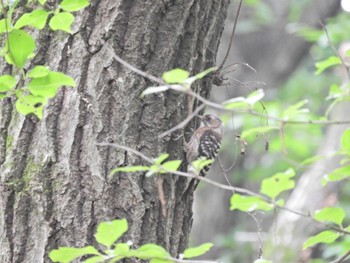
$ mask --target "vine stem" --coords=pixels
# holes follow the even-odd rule
[[[309,124],[316,125],[337,125],[350,124],[350,120],[333,120],[329,121],[309,120],[289,120],[282,118],[272,116],[249,109],[245,110],[229,109],[220,104],[212,102],[204,98],[190,89],[180,89],[176,88],[169,84],[168,88],[173,90],[187,94],[197,99],[207,106],[220,110],[230,112],[234,112],[252,115],[265,118],[269,120],[275,121],[285,125],[288,124],[300,124],[311,125]],[[106,48],[110,53],[113,58],[130,70],[145,78],[146,78],[161,85],[166,85],[162,79],[156,77],[133,66],[115,54],[114,50],[107,44],[105,44]],[[161,134],[160,137],[164,137],[164,134]]]
[[[232,192],[237,193],[244,195],[253,196],[257,197],[279,209],[287,211],[303,217],[309,218],[318,223],[323,225],[328,228],[345,234],[350,235],[350,231],[345,230],[340,228],[326,223],[320,222],[316,220],[308,213],[301,212],[278,204],[272,200],[263,195],[244,188],[237,187],[223,184],[220,183],[205,177],[185,172],[180,171],[170,170],[166,168],[159,164],[159,168],[171,174],[182,176],[190,178],[194,178],[225,190],[228,190]],[[114,143],[96,143],[97,146],[101,146],[114,147],[132,153],[146,161],[150,163],[150,164],[154,164],[154,160],[143,154],[143,153],[129,147],[121,145]]]

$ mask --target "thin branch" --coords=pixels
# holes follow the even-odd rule
[[[256,216],[254,212],[248,212],[248,215],[252,217],[252,218],[255,222],[257,226],[257,232],[259,242],[258,255],[257,257],[258,259],[262,257],[263,253],[263,247],[262,234],[261,236],[262,232],[261,221],[263,220],[259,221],[259,220]]]
[[[334,261],[330,262],[333,263],[341,263],[345,261],[350,255],[350,250],[348,251],[342,256]]]
[[[107,49],[112,57],[127,68],[136,73],[150,80],[162,85],[166,85],[165,84],[162,80],[162,79],[156,77],[150,74],[138,69],[119,57],[120,56],[116,55],[112,48],[107,44],[105,44]]]
[[[147,156],[140,152],[129,147],[118,144],[112,143],[98,143],[95,145],[100,146],[109,146],[121,149],[134,154],[135,155],[140,157],[146,161],[152,164],[155,162],[150,158],[147,157]]]
[[[232,191],[232,192],[241,194],[246,195],[258,197],[263,200],[277,208],[296,214],[303,217],[309,218],[316,222],[336,231],[346,234],[350,235],[350,232],[337,227],[320,222],[311,217],[310,213],[305,213],[291,209],[287,207],[279,205],[274,202],[262,194],[256,193],[247,189],[243,188],[226,185],[217,182],[213,180],[209,179],[205,177],[192,174],[180,171],[169,170],[161,165],[159,165],[160,169],[164,170],[170,174],[187,177],[190,178],[194,178],[198,180],[203,181],[220,188],[226,190]],[[106,146],[118,148],[132,153],[140,157],[151,164],[154,164],[154,161],[146,156],[144,154],[129,147],[121,145],[114,143],[96,143],[97,146]]]
[[[232,31],[230,40],[228,48],[225,56],[220,66],[219,65],[219,70],[221,70],[229,55],[234,36],[237,24],[239,15],[241,8],[241,7],[243,0],[240,0],[240,2],[237,10],[235,19],[233,29]]]
[[[187,116],[187,118],[180,123],[168,130],[164,132],[159,135],[158,134],[158,138],[162,138],[166,136],[179,129],[183,129],[187,124],[189,122],[206,106],[205,104],[201,104],[201,105],[197,107],[195,111],[191,114]]]
[[[269,115],[252,110],[246,110],[228,109],[223,106],[220,104],[212,102],[202,97],[198,94],[191,90],[185,91],[181,91],[183,90],[176,89],[176,91],[178,91],[183,92],[192,96],[196,98],[200,101],[208,106],[216,109],[225,111],[243,113],[266,118],[267,120],[271,120],[285,124],[301,124],[324,125],[337,125],[350,124],[350,120],[340,121],[330,121],[310,120],[305,120],[307,121],[299,120],[288,120],[281,118],[273,116],[269,116]],[[172,90],[171,86],[170,87]]]
[[[241,110],[236,110],[236,112],[241,113],[249,114],[252,115],[266,118],[270,120],[271,120],[285,124],[303,124],[322,125],[337,125],[350,124],[350,120],[339,121],[337,120],[331,121],[311,120],[288,120],[281,118],[264,114],[256,111],[250,110],[245,110],[247,111]]]
[[[258,253],[258,257],[256,258],[261,258],[261,257],[263,253],[263,245],[261,233],[262,233],[261,223],[258,219],[253,212],[248,212],[248,215],[252,217],[252,218],[255,222],[257,226],[259,244]],[[228,185],[232,186],[226,173],[226,171],[229,171],[230,169],[229,170],[225,170],[221,161],[220,157],[218,157],[218,159],[220,166],[221,170],[223,173],[227,183],[228,183]],[[236,152],[236,157],[237,155],[237,150]],[[234,195],[234,192],[233,193]]]
[[[349,81],[350,79],[350,70],[349,65],[347,65],[343,57],[336,48],[333,43],[330,37],[326,26],[320,21],[321,25],[327,37],[328,42],[330,46],[336,54],[341,61],[341,62],[345,69],[348,76]]]
[[[309,120],[305,121],[293,120],[288,120],[281,118],[261,113],[256,111],[250,110],[246,110],[228,109],[220,104],[212,102],[202,97],[198,94],[191,90],[180,89],[176,89],[169,85],[169,88],[176,91],[180,92],[179,91],[194,97],[203,103],[207,106],[220,110],[231,112],[235,112],[248,114],[252,115],[266,118],[267,120],[271,120],[287,124],[302,124],[325,125],[335,125],[350,124],[350,120],[340,121],[327,121]],[[107,48],[111,55],[115,59],[120,63],[132,71],[144,77],[161,85],[166,85],[161,79],[154,76],[150,74],[138,69],[122,59],[116,55],[112,48],[106,44]]]

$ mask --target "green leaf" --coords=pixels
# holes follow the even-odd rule
[[[0,93],[0,99],[3,99],[7,97],[7,94],[4,94]]]
[[[324,176],[322,180],[322,185],[326,185],[329,182],[339,181],[344,179],[350,177],[350,165],[343,167],[334,170],[329,174]]]
[[[316,235],[309,238],[304,242],[303,249],[305,249],[312,246],[316,244],[322,243],[326,243],[328,244],[333,242],[339,237],[339,233],[333,231],[327,230],[328,231],[324,231]]]
[[[243,196],[239,194],[235,194],[231,197],[230,201],[231,207],[230,205],[230,210],[234,210],[237,209],[241,211],[245,211],[245,212],[257,210],[268,211],[272,209],[273,209],[273,205],[270,204],[263,200],[258,197],[252,196]]]
[[[326,59],[322,61],[316,63],[315,65],[317,70],[315,74],[318,75],[322,73],[325,70],[330,67],[341,64],[341,61],[339,57],[335,56],[331,56]]]
[[[44,5],[45,4],[47,0],[38,0],[41,5]]]
[[[5,47],[6,53],[5,57],[8,63],[12,65],[14,64],[20,68],[23,68],[29,56],[31,56],[33,52],[35,49],[35,43],[33,39],[29,34],[22,30],[14,29],[9,33],[8,37],[8,41],[6,41],[6,43]]]
[[[340,86],[336,84],[332,84],[330,87],[328,97],[327,95],[326,100],[340,98],[344,96],[344,91]]]
[[[244,97],[238,97],[231,99],[224,102],[223,103],[223,104],[226,109],[230,109],[243,108],[243,109],[248,107],[249,105]]]
[[[95,248],[91,246],[86,246],[88,247],[79,248],[61,247],[58,249],[52,250],[49,254],[49,258],[54,262],[68,263],[79,257],[92,254],[95,255],[100,255],[100,254]]]
[[[140,97],[142,98],[147,95],[151,95],[150,94],[163,92],[170,89],[172,87],[168,85],[164,86],[150,87],[147,88],[142,92]]]
[[[324,155],[318,155],[311,157],[304,160],[301,164],[306,165],[308,165],[315,162],[326,158],[326,156]]]
[[[259,133],[265,133],[272,130],[279,130],[280,128],[281,127],[273,126],[260,126],[262,127],[258,127],[246,130],[241,134],[241,138],[244,139],[245,139],[249,136],[254,134],[255,135]]]
[[[205,243],[201,245],[193,248],[189,248],[184,251],[183,254],[183,258],[190,258],[197,257],[204,254],[208,251],[210,250],[213,245],[212,243]]]
[[[44,10],[34,10],[33,12],[24,14],[19,18],[14,27],[15,29],[19,29],[25,26],[32,26],[40,30],[44,28],[47,20],[48,16],[49,13]]]
[[[253,105],[257,102],[261,100],[264,96],[265,95],[263,89],[259,89],[251,93],[247,96],[246,101],[249,105]]]
[[[37,78],[44,77],[48,75],[50,71],[47,67],[43,66],[38,66],[34,67],[31,71],[27,73],[27,77],[30,78]]]
[[[105,262],[105,256],[101,255],[99,256],[94,256],[84,260],[83,262],[86,263],[98,263]]]
[[[255,263],[272,263],[272,261],[264,259],[258,259],[253,262]]]
[[[173,260],[161,259],[156,258],[152,258],[149,262],[150,263],[174,263],[174,262]]]
[[[110,173],[110,175],[112,175],[118,172],[134,172],[145,171],[149,171],[150,169],[150,167],[146,166],[129,166],[127,167],[120,167],[113,169]]]
[[[84,8],[89,5],[89,1],[87,0],[64,0],[60,3],[60,7],[65,11],[74,12],[74,11],[78,11]]]
[[[322,36],[323,32],[322,30],[318,30],[311,27],[303,26],[301,29],[296,32],[298,35],[302,37],[306,40],[310,42],[315,42]]]
[[[0,92],[5,92],[12,89],[16,84],[17,82],[15,78],[13,76],[9,75],[4,75],[0,76]]]
[[[126,243],[118,243],[117,245],[116,243],[114,250],[114,254],[117,256],[125,257],[129,257],[130,255],[130,245]]]
[[[208,159],[210,160],[203,158],[201,158],[196,160],[191,163],[191,168],[195,169],[194,170],[193,172],[198,175],[203,168],[208,165],[212,164],[215,161],[212,159]]]
[[[62,86],[75,86],[75,84],[74,80],[70,77],[64,74],[63,73],[50,71],[45,77],[37,78],[31,80],[27,87],[30,92],[35,95],[40,96],[47,98],[51,98],[55,96],[59,87]]]
[[[169,155],[168,153],[164,153],[162,154],[158,157],[153,160],[155,164],[158,164],[159,165],[170,156]]]
[[[171,84],[182,83],[187,79],[188,79],[190,75],[189,72],[179,68],[164,72],[162,76],[163,80],[167,83]]]
[[[126,219],[122,219],[118,220],[114,220],[109,222],[103,222],[98,225],[96,234],[95,235],[96,241],[101,244],[104,245],[109,248],[128,230],[128,224]]]
[[[143,259],[157,258],[160,259],[166,259],[170,257],[170,254],[162,247],[158,245],[154,244],[146,244],[133,251],[133,255],[138,258]]]
[[[24,115],[31,114],[29,113],[33,113],[40,119],[42,119],[43,115],[43,109],[44,107],[47,103],[47,99],[39,96],[27,95],[28,96],[23,96],[18,98],[16,102],[16,108],[18,112]]]
[[[300,115],[300,114],[309,113],[309,109],[303,108],[302,107],[310,101],[307,100],[303,100],[295,104],[290,106],[286,109],[283,112],[282,116],[286,118],[291,118]]]
[[[285,203],[284,199],[279,199],[274,203],[278,206],[284,206],[285,204]]]
[[[347,129],[343,134],[341,140],[341,146],[343,151],[349,155],[350,155],[350,129]]]
[[[55,31],[57,30],[61,30],[66,32],[71,33],[71,25],[72,25],[74,21],[74,17],[71,13],[67,12],[62,12],[53,16],[50,20],[49,25],[51,29]]]
[[[345,55],[350,57],[350,49],[346,51],[345,54]]]
[[[204,77],[208,74],[212,72],[217,70],[219,68],[217,67],[213,67],[209,68],[204,71],[199,73],[194,76],[196,80],[197,79],[202,79]]]
[[[162,166],[165,170],[163,171],[161,172],[164,173],[169,173],[166,170],[176,171],[177,171],[180,166],[182,162],[181,160],[171,160],[173,161],[169,161],[162,164]]]
[[[342,223],[346,215],[343,209],[342,208],[330,207],[326,207],[326,208],[319,210],[315,212],[314,219],[321,222],[325,221],[334,223],[342,227]]]
[[[3,19],[0,20],[0,34],[2,33],[6,33],[4,32],[8,31],[8,33],[12,31],[12,29],[13,29],[11,24],[11,20],[8,18],[7,20]]]
[[[269,178],[263,180],[261,185],[261,189],[260,191],[261,193],[266,195],[273,199],[274,199],[282,192],[291,189],[295,187],[295,181],[291,179],[291,178],[295,176],[295,171],[291,168],[289,169],[283,173],[278,173]]]

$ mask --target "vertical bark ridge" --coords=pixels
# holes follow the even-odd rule
[[[35,132],[35,124],[31,117],[25,117],[23,121],[18,137],[13,139],[15,144],[14,149],[15,154],[8,156],[7,163],[5,162],[4,166],[11,166],[11,171],[9,168],[2,176],[2,182],[8,187],[8,191],[3,193],[1,198],[5,201],[5,220],[6,226],[5,231],[9,244],[10,261],[19,262],[23,257],[27,240],[28,225],[21,222],[27,222],[29,201],[30,197],[27,196],[29,178],[24,178],[24,171],[29,161],[27,157],[31,145],[33,133]]]
[[[7,151],[10,150],[7,148],[11,148],[13,142],[13,138],[8,136],[8,130],[12,117],[12,112],[13,108],[12,104],[11,99],[7,99],[3,101],[3,106],[1,109],[1,115],[0,138],[0,146],[1,144],[0,151],[0,165],[1,165],[5,162],[6,158]]]
[[[157,140],[158,134],[181,121],[186,113],[185,96],[174,92],[157,94],[140,99],[141,91],[153,84],[117,63],[110,54],[109,47],[113,48],[118,55],[133,65],[157,76],[174,67],[181,67],[196,73],[205,68],[205,56],[209,64],[214,60],[214,53],[210,52],[196,61],[197,55],[208,43],[222,26],[210,18],[220,7],[220,3],[192,0],[164,1],[135,1],[125,0],[117,1],[92,1],[88,11],[77,13],[72,36],[62,32],[45,31],[38,36],[38,53],[30,68],[38,64],[50,65],[50,69],[65,72],[77,80],[77,89],[63,88],[45,109],[44,120],[38,123],[32,122],[31,117],[23,118],[14,113],[11,118],[8,106],[3,105],[1,109],[11,119],[1,118],[1,131],[14,138],[12,147],[4,147],[4,136],[0,144],[0,152],[5,158],[0,168],[1,182],[8,190],[1,193],[1,208],[5,208],[5,215],[0,217],[0,228],[5,234],[0,240],[6,254],[0,254],[0,262],[48,262],[48,251],[59,246],[76,246],[95,245],[94,234],[99,222],[119,218],[128,218],[129,230],[122,240],[132,240],[136,246],[146,243],[155,242],[164,246],[175,256],[186,247],[192,220],[191,201],[187,203],[180,199],[182,181],[174,175],[164,175],[164,189],[167,201],[168,217],[162,216],[157,189],[156,176],[147,178],[142,174],[118,174],[110,178],[108,174],[113,167],[144,163],[140,158],[111,147],[97,147],[96,143],[102,141],[116,142],[139,150],[149,157],[155,157],[164,152],[170,153],[170,159],[184,159],[184,154],[180,142],[173,139]],[[207,29],[210,22],[215,24],[213,29]],[[206,8],[215,10],[209,12]]]

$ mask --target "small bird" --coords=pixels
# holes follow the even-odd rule
[[[186,158],[189,165],[189,170],[191,170],[191,163],[196,160],[201,159],[211,160],[215,160],[219,152],[221,146],[221,142],[223,134],[223,122],[219,118],[215,116],[210,114],[205,114],[201,118],[203,125],[196,130],[188,143],[185,142],[184,149],[186,153]],[[192,188],[195,190],[199,182],[197,179],[192,179],[183,196],[186,196]],[[199,174],[201,176],[205,176],[210,169],[211,163],[202,169]]]

